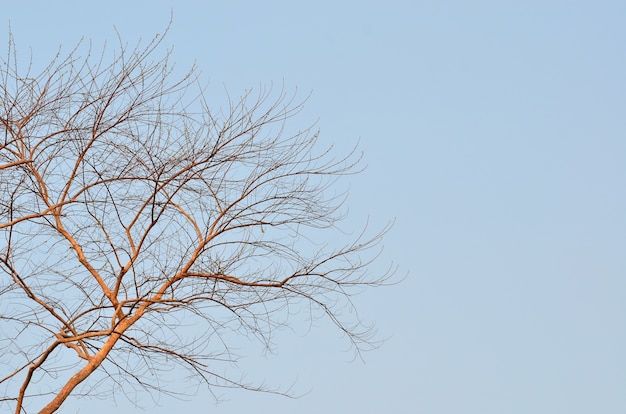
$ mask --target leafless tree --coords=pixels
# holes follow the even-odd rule
[[[32,64],[22,66],[11,36],[6,60],[0,60],[0,394],[0,407],[24,414],[44,405],[40,413],[54,413],[71,394],[107,398],[140,390],[168,393],[163,372],[180,364],[202,385],[265,389],[225,375],[219,365],[234,360],[231,341],[239,335],[253,336],[270,348],[273,330],[289,323],[289,313],[307,311],[312,318],[324,313],[346,335],[357,350],[371,343],[371,331],[346,310],[351,296],[365,286],[384,284],[392,272],[374,276],[367,270],[383,231],[372,236],[353,236],[352,242],[338,244],[346,235],[336,225],[344,216],[344,193],[335,189],[337,177],[360,172],[358,152],[335,159],[333,148],[318,149],[317,133],[310,128],[289,132],[286,122],[300,111],[303,103],[283,91],[248,91],[214,112],[194,70],[176,78],[169,51],[162,48],[162,35],[147,44],[131,47],[123,43],[94,55],[92,47],[80,45],[65,55],[59,53],[47,67],[35,71]]]

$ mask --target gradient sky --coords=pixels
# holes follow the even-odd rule
[[[381,258],[371,269],[381,272],[393,261],[407,277],[400,285],[366,291],[356,299],[362,319],[376,322],[384,345],[354,362],[340,333],[321,321],[310,331],[306,325],[278,335],[276,355],[266,356],[254,346],[241,362],[250,379],[281,387],[294,383],[298,399],[239,391],[218,391],[224,400],[218,404],[205,390],[184,401],[162,398],[156,403],[146,395],[138,402],[150,413],[360,413],[493,414],[512,413],[624,414],[626,406],[626,1],[384,1],[185,1],[110,1],[103,2],[71,1],[6,2],[0,13],[4,39],[10,27],[23,54],[31,47],[35,64],[50,60],[60,43],[67,50],[83,36],[98,45],[116,41],[114,25],[125,40],[149,39],[166,27],[173,9],[173,23],[166,44],[174,45],[173,60],[183,69],[196,61],[210,87],[237,95],[244,89],[272,83],[312,94],[301,119],[318,120],[322,141],[344,152],[359,141],[368,169],[350,180],[348,228],[359,229],[367,219],[374,228],[395,219]],[[61,413],[99,413],[140,413],[121,398],[114,401],[71,401]]]

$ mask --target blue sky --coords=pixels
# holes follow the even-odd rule
[[[114,26],[128,42],[150,38],[166,26],[172,9],[175,17],[166,43],[174,46],[173,59],[181,69],[196,62],[211,90],[235,93],[270,83],[312,94],[298,123],[318,122],[322,141],[344,152],[359,141],[368,169],[350,180],[348,228],[359,229],[367,219],[375,228],[395,219],[381,258],[371,270],[382,272],[392,260],[407,277],[400,285],[367,291],[355,299],[362,319],[376,322],[385,344],[353,363],[340,334],[322,322],[278,334],[276,355],[266,356],[253,346],[240,364],[250,379],[281,387],[295,382],[296,399],[239,391],[221,391],[224,401],[218,404],[204,391],[185,401],[145,398],[139,402],[150,413],[229,413],[258,412],[287,413],[426,413],[430,414],[545,413],[623,413],[626,409],[626,194],[624,183],[626,176],[626,3],[619,1],[385,1],[229,1],[112,1],[104,2],[14,2],[4,5],[1,22],[6,39],[9,22],[21,52],[32,48],[35,63],[51,58],[59,44],[68,49],[83,36],[98,45],[116,40]],[[113,402],[82,400],[70,403],[61,413],[108,413]],[[116,413],[139,412],[119,398]]]

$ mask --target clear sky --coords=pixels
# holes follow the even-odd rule
[[[400,285],[367,291],[356,299],[362,319],[376,322],[385,344],[355,362],[340,335],[327,324],[279,334],[275,355],[265,356],[255,347],[241,362],[250,379],[281,387],[295,382],[296,399],[239,391],[222,391],[219,405],[205,390],[184,401],[163,398],[156,402],[143,395],[138,403],[151,413],[362,413],[494,414],[511,413],[624,414],[626,406],[626,1],[458,1],[210,1],[16,1],[3,3],[0,31],[6,40],[9,22],[21,52],[32,48],[35,64],[50,59],[60,43],[67,50],[83,36],[98,45],[116,41],[114,27],[131,43],[141,37],[147,40],[166,27],[173,9],[174,20],[166,43],[174,46],[173,59],[182,69],[196,61],[210,87],[238,94],[244,89],[272,83],[312,93],[302,119],[319,120],[323,143],[334,143],[341,153],[359,140],[369,169],[350,180],[348,227],[360,228],[367,219],[376,227],[395,219],[381,258],[371,270],[383,271],[392,259],[408,277]],[[73,401],[61,413],[111,413],[140,413],[121,398],[114,401]]]

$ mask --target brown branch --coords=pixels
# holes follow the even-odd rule
[[[52,398],[40,413],[53,413],[98,369],[116,388],[135,381],[140,387],[175,392],[163,385],[145,380],[145,374],[160,370],[159,363],[177,361],[200,383],[263,390],[214,372],[213,365],[235,360],[228,334],[233,332],[256,337],[262,346],[271,348],[274,329],[287,323],[293,301],[308,303],[312,313],[326,315],[358,349],[370,340],[356,316],[342,314],[342,305],[351,309],[350,297],[361,287],[382,285],[389,275],[368,275],[370,260],[360,258],[378,243],[385,230],[367,239],[362,233],[337,250],[326,241],[339,245],[346,235],[337,228],[343,213],[344,192],[334,186],[338,177],[359,172],[360,155],[355,151],[334,159],[334,148],[318,149],[318,135],[311,127],[289,132],[288,121],[301,111],[304,102],[282,90],[245,91],[239,99],[228,99],[225,109],[212,112],[202,87],[191,97],[184,95],[197,84],[193,69],[180,79],[171,80],[170,51],[154,62],[162,38],[156,38],[145,47],[130,48],[122,43],[110,62],[105,52],[94,58],[90,47],[81,59],[78,46],[65,57],[58,57],[38,75],[18,71],[16,55],[0,74],[0,126],[6,133],[0,152],[0,232],[0,239],[8,241],[0,259],[0,267],[10,284],[0,289],[0,298],[12,314],[0,320],[17,334],[9,340],[20,346],[19,335],[39,329],[41,343],[7,356],[14,372],[2,379],[8,390],[20,388],[18,395],[0,396],[0,405],[15,400],[20,413],[27,398],[48,395]],[[61,343],[79,356],[68,381],[57,384],[49,394],[40,393],[33,374],[47,372],[52,377],[69,368],[48,355]],[[178,326],[187,321],[199,324],[197,337],[184,337]],[[25,376],[19,387],[10,387]]]

